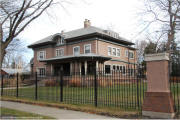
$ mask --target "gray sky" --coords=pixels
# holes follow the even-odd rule
[[[114,31],[120,34],[120,36],[129,39],[130,41],[134,41],[134,38],[142,28],[138,26],[137,11],[141,6],[140,0],[72,0],[68,0],[73,2],[69,3],[65,3],[64,1],[63,5],[65,9],[59,5],[53,7],[49,9],[49,15],[46,13],[41,16],[36,20],[28,26],[28,28],[23,31],[18,37],[23,40],[27,41],[27,45],[39,40],[52,34],[53,34],[57,33],[62,31],[60,30],[68,31],[80,28],[82,28],[84,20],[87,19],[91,20],[92,27],[93,26],[99,27],[105,29],[110,28]],[[33,55],[32,51],[28,54],[27,55],[27,59],[29,59],[34,56]]]

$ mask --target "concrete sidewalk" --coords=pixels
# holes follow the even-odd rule
[[[115,119],[115,118],[104,116],[92,114],[83,112],[68,110],[60,109],[51,107],[47,107],[35,105],[26,104],[22,103],[14,102],[4,101],[0,101],[1,102],[1,106],[7,108],[18,110],[31,113],[34,113],[46,116],[53,117],[59,119]]]

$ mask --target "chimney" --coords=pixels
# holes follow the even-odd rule
[[[90,20],[86,19],[85,18],[84,24],[84,28],[87,28],[91,26],[91,24]]]
[[[62,30],[61,33],[62,36],[64,34],[64,30]]]

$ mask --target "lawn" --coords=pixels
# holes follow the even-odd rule
[[[6,108],[1,107],[0,110],[1,108],[0,117],[3,119],[14,119],[12,118],[17,119],[54,119],[52,117],[44,116],[36,114],[30,113],[25,112],[17,110]]]
[[[105,87],[98,87],[97,90],[97,105],[103,107],[118,107],[126,109],[139,109],[138,106],[140,107],[142,103],[144,95],[144,93],[146,90],[146,84],[144,83],[139,84],[137,88],[137,84],[133,83],[127,83],[129,84],[116,85]],[[76,104],[85,104],[94,105],[95,101],[94,96],[95,96],[94,91],[95,91],[94,87],[74,87],[64,86],[63,89],[63,103]],[[61,102],[60,101],[61,94],[60,87],[38,87],[38,100],[45,101]],[[19,91],[19,98],[35,99],[35,88],[31,87],[32,88],[20,88]],[[16,96],[16,89],[7,89],[5,90],[4,91],[4,96]]]
[[[143,100],[147,86],[145,83],[139,83],[138,85],[133,83],[127,83],[129,84],[116,85],[105,87],[98,87],[97,90],[97,105],[100,107],[115,107],[119,108],[126,109],[140,110],[143,102]],[[63,89],[63,102],[61,103],[76,104],[83,104],[94,105],[95,101],[94,96],[95,96],[94,91],[95,91],[94,87],[74,87],[64,86]],[[43,101],[60,102],[61,93],[60,88],[61,87],[38,87],[38,91],[37,96],[38,94],[38,100]],[[35,99],[35,89],[36,88],[33,87],[29,88],[20,88],[19,91],[19,98]],[[173,91],[173,95],[175,99],[176,107],[180,101],[180,83],[176,84],[173,88],[173,86],[171,86],[171,91]],[[5,90],[4,91],[4,96],[16,96],[16,89],[7,89]],[[180,110],[180,105],[179,108]]]

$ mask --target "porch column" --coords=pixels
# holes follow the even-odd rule
[[[87,61],[85,61],[84,64],[85,71],[85,75],[87,75]]]
[[[99,62],[97,60],[96,62],[96,71],[98,71],[99,66]]]
[[[81,62],[79,62],[79,70],[81,76]]]
[[[70,75],[74,74],[73,73],[73,62],[70,62]]]
[[[175,115],[174,108],[174,104],[172,96],[170,89],[169,80],[169,54],[167,53],[161,53],[157,54],[153,54],[145,55],[145,60],[147,63],[147,92],[145,93],[145,97],[142,108],[142,114],[145,116],[149,116],[152,118],[173,118]]]
[[[75,75],[77,71],[78,73],[78,67],[77,69],[78,66],[76,60],[75,63]]]
[[[53,75],[54,74],[53,65],[51,63],[51,74]]]

